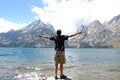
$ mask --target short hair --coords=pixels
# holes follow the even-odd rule
[[[59,28],[57,31],[57,35],[61,35],[61,30]]]

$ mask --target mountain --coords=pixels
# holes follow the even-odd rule
[[[49,47],[54,46],[53,42],[51,42],[48,40],[42,39],[37,37],[37,34],[41,34],[51,36],[55,35],[55,31],[52,25],[48,24],[45,24],[39,20],[37,20],[35,21],[29,25],[19,30],[12,30],[6,33],[1,33],[0,36],[0,47]]]
[[[112,19],[103,23],[102,24],[99,20],[95,20],[88,25],[87,26],[83,25],[79,26],[77,30],[78,31],[82,31],[83,33],[82,35],[78,35],[70,39],[65,43],[66,47],[74,47],[81,48],[79,47],[86,48],[120,48],[120,15],[116,16]],[[54,47],[54,43],[55,42],[40,38],[37,37],[37,34],[41,34],[51,36],[55,35],[55,31],[53,26],[50,24],[46,24],[44,23],[40,20],[36,20],[29,25],[19,30],[11,30],[6,33],[0,33],[0,47]]]
[[[98,48],[103,47],[101,48],[108,47],[118,48],[119,47],[120,49],[120,15],[116,16],[114,18],[107,22],[104,22],[103,24],[98,20],[96,20],[92,22],[87,26],[85,26],[83,25],[78,28],[78,31],[85,30],[82,32],[84,32],[82,36],[83,36],[85,37],[81,40],[80,41],[81,37],[79,36],[77,36],[72,39],[69,43],[70,45],[74,47],[79,47],[77,48],[82,47],[93,47]]]
[[[120,15],[116,16],[112,19],[109,21],[103,24],[106,26],[107,30],[109,30],[110,31],[108,40],[106,41],[106,45],[110,45],[114,47],[120,47]]]

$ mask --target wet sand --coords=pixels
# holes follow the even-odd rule
[[[74,80],[120,80],[120,64],[99,64],[95,63],[97,64],[93,63],[94,64],[90,63],[78,63],[74,64],[70,63],[71,64],[65,64],[64,69],[64,73],[69,79]],[[39,76],[41,73],[47,75],[47,77],[53,77],[54,75],[54,70],[53,65],[49,65],[51,66],[47,66],[41,69],[31,69],[29,70],[25,68],[24,69],[14,68],[8,68],[1,66],[0,69],[0,80],[40,80],[38,79],[39,77]],[[58,75],[60,74],[59,72]]]
[[[69,76],[67,77],[73,80],[120,80],[120,64],[90,64],[84,63],[82,64],[73,64],[72,66],[72,63],[70,67],[70,65],[65,65],[64,68],[65,66],[64,70],[65,69],[64,71],[65,75]],[[46,70],[41,71],[49,76],[53,76],[54,74],[53,69],[50,69]]]

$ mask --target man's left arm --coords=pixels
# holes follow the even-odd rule
[[[76,36],[78,34],[82,34],[82,32],[77,32],[77,33],[69,35],[68,38],[70,38]]]

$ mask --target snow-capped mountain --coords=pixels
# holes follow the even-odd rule
[[[38,20],[37,20],[33,22],[29,25],[19,30],[12,30],[6,33],[1,33],[0,36],[0,46],[3,47],[48,47],[55,46],[52,44],[54,43],[47,40],[43,39],[37,37],[38,34],[41,34],[50,36],[55,35],[55,31],[52,25],[48,24],[44,24],[42,21]]]
[[[76,30],[78,31],[82,31],[83,33],[82,35],[78,35],[73,38],[69,39],[70,40],[66,43],[66,47],[77,47],[77,48],[81,47],[85,48],[90,47],[100,48],[100,47],[104,48],[111,47],[120,48],[120,15],[116,16],[114,18],[109,21],[104,22],[103,24],[98,20],[96,20],[90,23],[88,26],[82,25]],[[50,24],[46,24],[44,23],[40,20],[36,20],[27,26],[19,30],[12,30],[6,33],[0,33],[0,47],[54,47],[54,43],[51,41],[44,39],[39,38],[38,39],[37,34],[41,34],[51,36],[55,35],[55,31],[53,26]]]

